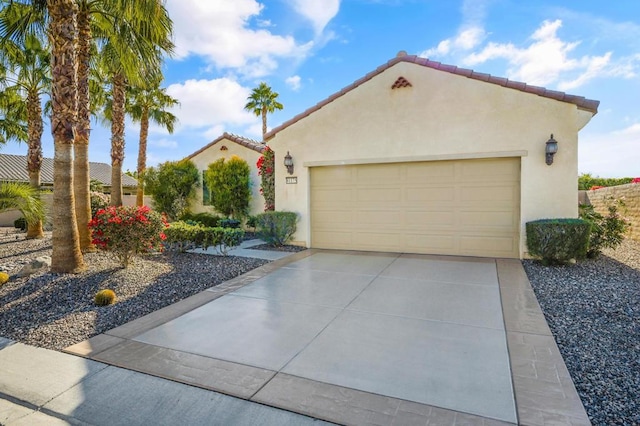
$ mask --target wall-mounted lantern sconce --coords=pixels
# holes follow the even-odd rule
[[[291,176],[294,172],[294,167],[293,160],[288,150],[287,153],[285,157],[284,158],[284,164],[287,169],[287,171]]]
[[[550,166],[553,162],[553,158],[556,153],[557,153],[558,149],[558,143],[554,138],[552,133],[550,138],[546,143],[545,151],[546,157],[546,164]]]

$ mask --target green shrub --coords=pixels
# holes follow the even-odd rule
[[[256,216],[251,215],[246,218],[246,227],[248,228],[252,228],[255,232],[255,228],[257,227],[257,216]]]
[[[248,213],[251,193],[250,168],[246,161],[235,155],[228,160],[221,158],[210,164],[204,175],[207,185],[211,190],[211,202],[215,210],[226,216],[238,219],[243,217]]]
[[[239,220],[233,219],[223,219],[219,221],[219,226],[223,228],[230,228],[234,229],[239,228],[241,223]]]
[[[191,201],[195,199],[196,193],[196,189],[200,184],[200,173],[198,169],[192,161],[187,159],[178,161],[162,163],[156,167],[152,167],[147,169],[144,174],[144,178],[145,192],[151,195],[154,204],[154,208],[167,214],[170,219],[174,220],[180,217],[186,212]]]
[[[547,265],[554,264],[564,264],[568,262],[572,259],[584,259],[587,253],[591,228],[591,224],[583,219],[544,219],[525,223],[526,227],[527,247],[530,255],[541,260],[543,264]]]
[[[595,211],[592,205],[580,205],[580,217],[588,222],[592,225],[587,254],[587,258],[597,258],[601,253],[603,248],[615,248],[621,244],[628,229],[631,224],[619,214],[619,208],[624,207],[624,203],[620,200],[609,199],[604,202],[609,213],[605,216]]]
[[[10,278],[8,274],[5,272],[0,272],[0,285],[2,285],[8,282]]]
[[[225,228],[217,227],[205,227],[201,225],[191,225],[182,221],[178,221],[170,224],[169,228],[165,231],[166,236],[165,247],[170,250],[183,252],[190,249],[200,248],[205,250],[210,247],[215,247],[218,253],[224,255],[228,255],[228,250],[239,245],[242,241],[244,235],[244,231],[240,229]]]
[[[296,213],[292,212],[283,212],[269,211],[257,215],[257,229],[258,237],[267,243],[276,246],[281,246],[287,244],[296,232],[296,224],[298,217]]]
[[[16,229],[20,229],[22,231],[26,231],[27,227],[27,223],[25,218],[24,217],[20,217],[14,221],[14,226]]]
[[[114,291],[110,289],[104,289],[106,290],[101,290],[96,293],[94,300],[95,305],[100,306],[106,306],[115,303],[116,299],[116,295]]]
[[[187,212],[181,216],[180,220],[190,223],[191,222],[198,223],[206,227],[215,227],[219,226],[219,223],[223,218],[214,214],[203,212],[195,214]]]

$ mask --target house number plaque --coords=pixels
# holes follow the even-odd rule
[[[286,184],[297,184],[297,177],[286,177]]]

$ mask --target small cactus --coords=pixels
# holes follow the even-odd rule
[[[110,289],[104,289],[106,290],[101,290],[97,292],[94,299],[95,305],[100,306],[106,306],[115,303],[116,299],[116,295],[114,291]]]
[[[6,272],[0,272],[0,285],[2,285],[8,282],[10,277],[9,276]]]

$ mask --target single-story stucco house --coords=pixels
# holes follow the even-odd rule
[[[401,52],[395,58],[321,102],[265,134],[265,140],[276,153],[276,209],[300,213],[300,219],[294,239],[297,244],[318,248],[520,258],[526,256],[525,223],[539,218],[577,217],[578,133],[597,112],[599,102],[432,61]],[[552,135],[558,147],[556,156],[544,154]],[[283,163],[288,152],[294,162],[291,174]]]
[[[214,210],[209,200],[210,194],[210,190],[204,180],[204,173],[210,164],[221,158],[228,159],[235,155],[245,160],[249,165],[251,172],[250,178],[251,182],[251,199],[250,203],[249,214],[254,215],[264,211],[264,199],[260,191],[260,183],[261,181],[256,164],[266,146],[260,142],[226,132],[199,150],[186,157],[193,162],[201,173],[201,190],[197,192],[196,198],[191,205],[192,212],[196,213],[205,212],[214,213]]]
[[[23,155],[0,154],[0,181],[8,181],[29,183],[29,176],[27,170],[27,156]],[[98,181],[103,185],[105,193],[110,193],[111,183],[111,174],[112,168],[108,163],[90,162],[90,179]],[[53,158],[43,158],[41,165],[41,189],[53,189]],[[137,187],[137,180],[123,173],[122,178],[123,194],[135,194]]]

